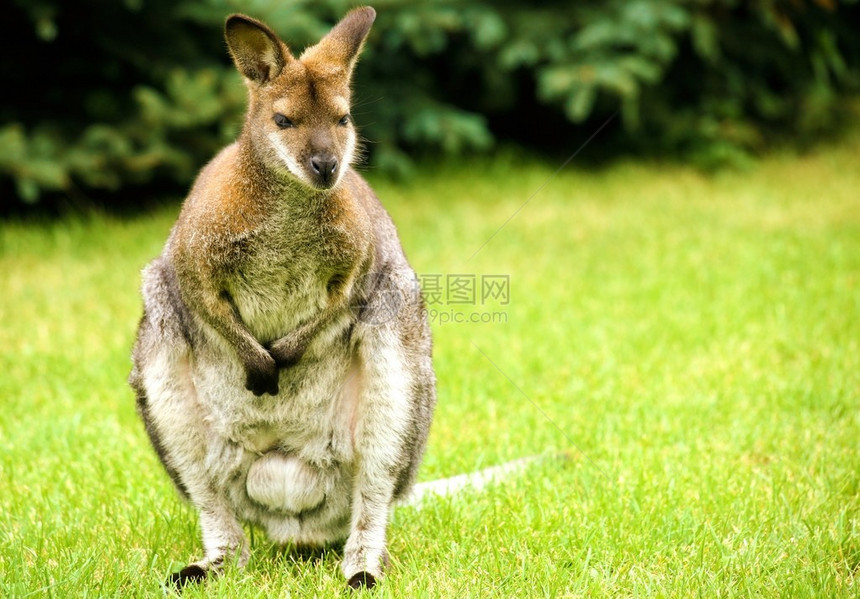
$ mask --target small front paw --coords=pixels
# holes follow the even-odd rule
[[[246,368],[246,389],[250,391],[256,396],[261,396],[267,393],[273,395],[278,395],[278,380],[279,376],[278,367],[274,359],[267,352],[260,360]]]

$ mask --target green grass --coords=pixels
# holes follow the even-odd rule
[[[625,162],[594,173],[569,167],[548,183],[474,258],[468,259],[552,174],[555,167],[509,156],[459,167],[435,167],[409,186],[373,181],[395,219],[415,269],[428,274],[510,275],[508,305],[434,306],[448,313],[503,312],[507,323],[434,325],[440,400],[421,479],[448,476],[527,455],[572,448],[571,461],[540,463],[525,475],[491,489],[432,502],[422,510],[398,508],[389,532],[393,565],[378,597],[546,596],[749,597],[853,597],[860,594],[860,174],[860,136],[803,157],[773,155],[751,172],[706,177],[683,167]],[[0,225],[0,597],[160,596],[162,579],[201,551],[195,513],[178,499],[149,446],[126,384],[129,350],[139,312],[139,269],[159,251],[177,211],[172,208],[128,221],[97,215],[71,222]],[[252,563],[186,593],[187,597],[346,596],[334,554],[307,562],[271,545],[254,530]]]

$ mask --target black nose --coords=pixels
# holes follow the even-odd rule
[[[333,178],[338,166],[338,161],[334,156],[328,155],[316,155],[310,158],[311,167],[314,173],[319,176],[324,183],[329,183]]]

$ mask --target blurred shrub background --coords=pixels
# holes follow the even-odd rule
[[[419,156],[484,151],[508,142],[545,150],[569,152],[618,110],[618,125],[601,137],[601,152],[669,155],[709,168],[740,163],[783,139],[806,144],[841,128],[848,117],[846,98],[860,90],[860,7],[855,0],[586,0],[575,2],[377,0],[378,17],[356,78],[354,114],[366,139],[371,166],[407,175]],[[0,210],[70,196],[93,198],[118,206],[149,194],[183,192],[199,167],[239,132],[246,93],[228,58],[221,31],[226,14],[241,11],[268,22],[297,53],[324,34],[356,2],[284,0],[13,0],[5,4],[6,32],[0,40],[4,92],[0,100]]]

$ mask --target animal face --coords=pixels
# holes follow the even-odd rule
[[[372,23],[373,17],[364,12],[352,12],[316,45],[308,49],[299,58],[294,58],[285,44],[267,26],[249,17],[234,14],[226,23],[226,38],[236,66],[245,77],[249,91],[250,99],[244,134],[251,136],[254,147],[268,166],[284,172],[311,188],[322,190],[333,188],[340,182],[343,173],[355,155],[357,137],[350,113],[350,82],[358,54]]]
[[[356,133],[351,119],[348,82],[341,77],[329,78],[321,77],[297,59],[286,66],[279,76],[257,99],[254,118],[256,128],[260,128],[258,143],[269,147],[274,162],[298,180],[315,189],[327,189],[337,185],[346,167],[353,160],[356,144]]]

